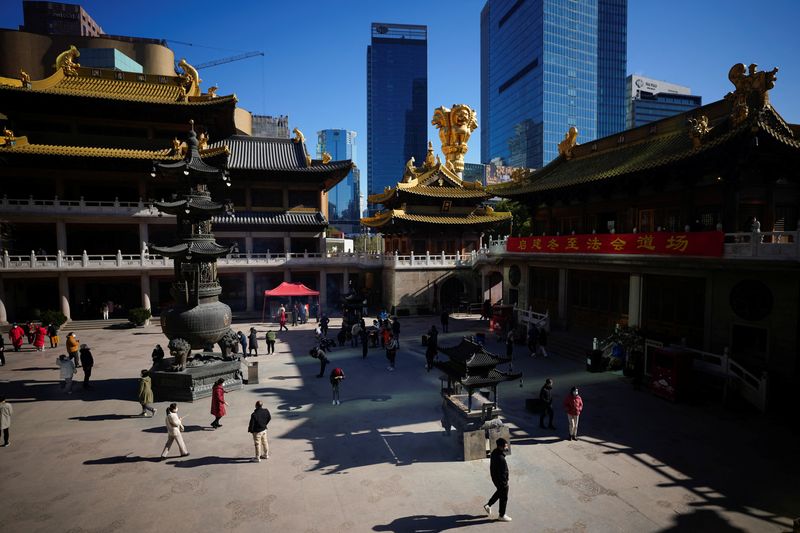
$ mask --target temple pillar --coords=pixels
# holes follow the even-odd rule
[[[291,250],[291,238],[289,237],[289,233],[286,233],[283,238],[284,250],[285,254],[290,252]]]
[[[245,251],[248,255],[253,253],[253,237],[249,235],[248,235],[246,236],[245,237]]]
[[[4,280],[0,277],[0,323],[8,323],[8,319],[7,312],[5,305],[5,299]]]
[[[66,273],[60,273],[58,280],[59,297],[61,312],[69,319],[71,318],[69,298],[69,285]]]
[[[141,293],[142,307],[146,309],[152,309],[150,297],[151,289],[151,282],[149,273],[143,272],[141,275],[141,279],[140,283],[141,289]]]
[[[67,242],[66,227],[65,223],[63,219],[56,220],[56,224],[57,250],[60,250],[66,254],[67,250]]]
[[[561,326],[565,326],[567,322],[568,296],[568,270],[562,267],[558,272],[558,302],[557,321]]]
[[[321,311],[326,309],[327,303],[327,274],[325,270],[321,270],[319,276],[320,274],[319,289],[319,306]]]
[[[631,273],[629,279],[629,292],[628,315],[628,327],[640,327],[641,323],[642,291],[642,275]]]
[[[252,270],[248,270],[246,273],[246,311],[250,312],[254,311],[254,303],[255,289],[254,274]]]

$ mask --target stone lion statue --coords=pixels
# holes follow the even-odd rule
[[[168,345],[169,350],[174,359],[172,370],[177,371],[181,371],[185,369],[188,360],[191,353],[191,346],[189,342],[184,339],[176,338],[170,341]]]
[[[239,344],[239,341],[235,333],[230,328],[218,342],[218,344],[224,360],[233,360],[235,351]]]

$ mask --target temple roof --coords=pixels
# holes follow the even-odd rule
[[[0,77],[0,90],[22,91],[32,93],[51,94],[163,104],[200,105],[218,105],[237,101],[236,95],[216,96],[209,94],[194,96],[187,96],[187,82],[184,77],[140,74],[107,69],[75,67],[76,75],[68,75],[61,69],[56,70],[50,77],[40,80],[25,82],[19,79]]]
[[[574,146],[569,158],[562,154],[544,167],[517,180],[488,187],[491,194],[511,198],[596,182],[656,169],[700,157],[729,145],[734,152],[739,150],[738,139],[762,134],[791,149],[800,150],[800,139],[796,133],[796,127],[786,123],[769,103],[759,110],[751,110],[748,116],[740,122],[731,118],[733,111],[733,98],[728,98],[652,123],[582,145]],[[706,123],[702,132],[692,136],[691,124],[703,119]]]
[[[475,212],[466,216],[457,214],[451,215],[444,215],[410,214],[402,209],[394,209],[380,212],[373,216],[362,218],[361,223],[367,227],[380,228],[397,220],[414,223],[458,225],[479,225],[499,223],[511,219],[511,212],[497,212],[489,208],[476,208]]]
[[[269,213],[261,212],[238,212],[233,216],[215,216],[210,220],[215,224],[234,224],[257,225],[284,226],[293,227],[297,226],[310,227],[323,227],[328,225],[328,222],[323,214],[317,211],[311,212],[290,212]]]
[[[511,362],[511,358],[495,354],[489,351],[482,345],[474,341],[467,338],[463,338],[458,345],[450,347],[438,347],[439,351],[443,353],[449,357],[450,361],[464,365],[468,368],[477,367],[493,367],[501,363]]]
[[[221,257],[230,253],[232,246],[223,246],[211,240],[199,240],[188,243],[182,243],[171,246],[148,245],[151,252],[171,258],[185,257],[190,253],[198,258],[204,259]]]

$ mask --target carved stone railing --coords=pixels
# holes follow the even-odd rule
[[[3,196],[0,200],[0,212],[7,213],[13,213],[34,214],[39,213],[51,215],[102,215],[149,216],[158,216],[158,211],[150,203],[140,198],[138,201],[121,201],[117,198],[108,201],[92,200],[87,200],[82,197],[77,200],[66,200],[56,197],[49,199],[45,199],[30,197],[23,199],[16,199]]]

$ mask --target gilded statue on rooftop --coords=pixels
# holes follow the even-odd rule
[[[451,109],[443,106],[435,109],[431,124],[439,130],[439,134],[442,145],[442,150],[446,159],[458,173],[463,172],[464,166],[464,156],[468,150],[467,144],[472,133],[478,126],[476,112],[466,104],[454,104]]]
[[[750,64],[748,68],[742,63],[734,65],[729,71],[728,77],[735,87],[734,91],[725,95],[725,98],[733,101],[731,116],[734,125],[739,124],[749,116],[751,110],[758,111],[769,103],[768,91],[774,88],[778,67],[774,68],[770,71],[758,71],[758,64]]]
[[[577,144],[578,129],[574,126],[571,126],[568,131],[565,135],[564,140],[558,143],[558,149],[559,155],[561,155],[568,159],[572,158],[572,151]]]
[[[709,121],[708,116],[702,115],[696,118],[692,118],[688,119],[689,131],[689,135],[692,141],[694,149],[700,147],[702,140],[712,129],[709,125]]]
[[[182,77],[186,85],[188,85],[187,94],[189,96],[198,96],[201,94],[200,85],[201,81],[198,71],[194,67],[187,63],[186,59],[182,58],[177,65],[184,71]]]
[[[53,67],[57,70],[61,69],[66,76],[77,76],[76,67],[80,67],[80,64],[75,61],[80,55],[80,51],[73,45],[70,45],[69,49],[59,54]]]
[[[293,128],[293,132],[296,136],[292,139],[294,143],[305,143],[305,138],[303,134],[298,128]]]

